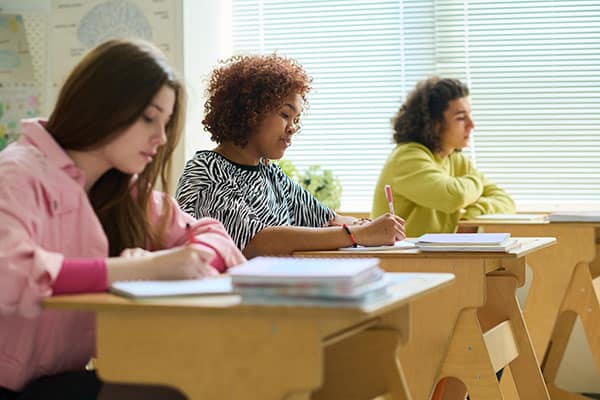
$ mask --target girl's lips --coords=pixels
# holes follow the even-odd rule
[[[152,162],[153,158],[155,155],[155,153],[145,152],[141,152],[141,155],[146,159],[148,163]]]

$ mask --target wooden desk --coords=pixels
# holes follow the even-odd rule
[[[561,390],[555,386],[556,376],[570,337],[576,317],[580,317],[598,371],[600,371],[600,251],[598,242],[600,238],[600,223],[584,222],[525,222],[503,221],[486,222],[480,221],[465,221],[460,225],[477,227],[486,232],[508,232],[516,236],[552,236],[557,238],[557,245],[531,255],[527,260],[533,272],[531,285],[524,307],[524,315],[538,359],[542,362],[543,373],[552,399],[586,399],[581,396]]]
[[[308,399],[313,391],[319,388],[331,399],[366,399],[390,392],[395,399],[409,399],[401,366],[397,364],[394,355],[400,343],[409,340],[412,321],[411,303],[430,292],[448,286],[454,277],[449,274],[415,274],[417,278],[409,284],[393,286],[389,298],[362,308],[260,306],[244,305],[238,295],[133,301],[109,294],[100,294],[51,297],[44,302],[45,308],[95,311],[97,324],[97,370],[102,379],[114,382],[167,385],[177,388],[190,399]],[[354,373],[351,377],[340,374],[345,371]]]
[[[416,399],[429,399],[437,382],[444,377],[455,377],[464,383],[472,400],[504,398],[495,375],[496,371],[508,364],[517,375],[516,384],[521,399],[548,399],[548,394],[515,295],[516,287],[524,285],[526,258],[538,251],[555,243],[554,238],[523,238],[523,246],[509,253],[467,253],[463,252],[423,253],[416,250],[392,251],[340,251],[298,252],[296,256],[329,257],[378,257],[381,261],[381,267],[389,272],[450,272],[456,275],[455,284],[413,304],[413,311],[418,316],[413,325],[413,335],[410,341],[400,349],[399,355],[412,396]],[[444,398],[464,399],[465,388],[454,381],[447,389]]]

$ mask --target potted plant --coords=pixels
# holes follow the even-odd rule
[[[340,208],[342,188],[339,178],[333,175],[332,169],[323,169],[318,165],[312,165],[308,167],[304,173],[300,173],[290,160],[280,160],[278,163],[283,172],[310,192],[316,198],[322,203],[334,211]]]

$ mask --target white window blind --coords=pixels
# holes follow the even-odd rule
[[[561,1],[492,1],[464,1],[436,1],[436,45],[437,73],[465,78],[470,86],[476,128],[473,142],[477,167],[507,189],[519,203],[583,203],[600,201],[600,2],[567,0]]]
[[[343,188],[342,210],[370,210],[375,181],[386,158],[393,147],[390,120],[398,108],[404,93],[422,75],[421,70],[431,70],[433,59],[433,7],[419,0],[400,2],[396,0],[384,1],[255,1],[233,0],[233,44],[235,53],[278,53],[296,58],[314,79],[314,89],[309,98],[310,107],[303,120],[303,128],[284,157],[290,160],[301,170],[314,163],[333,170],[341,180]]]
[[[303,129],[285,155],[301,170],[314,163],[332,169],[343,183],[342,210],[370,211],[374,185],[382,165],[393,147],[390,120],[415,82],[433,74],[464,79],[471,88],[476,127],[471,155],[479,168],[510,192],[518,202],[591,202],[600,199],[600,7],[599,1],[519,1],[393,0],[387,1],[325,0],[233,0],[233,44],[235,53],[278,53],[296,58],[314,78],[314,90],[310,97],[310,108],[303,121]]]

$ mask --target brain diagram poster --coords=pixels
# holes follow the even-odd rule
[[[9,142],[16,140],[20,131],[19,121],[23,118],[32,117],[38,114],[38,90],[34,85],[34,78],[31,58],[22,16],[15,14],[0,14],[0,150],[7,146]]]
[[[180,20],[181,0],[52,0],[51,7],[48,54],[50,85],[48,96],[50,103],[53,103],[57,93],[64,80],[72,68],[89,49],[107,40],[115,38],[138,37],[152,42],[164,52],[172,65],[179,67],[180,63],[181,24]]]

